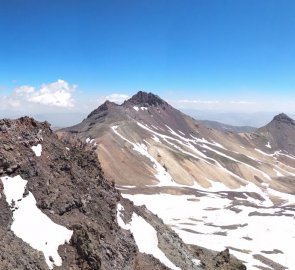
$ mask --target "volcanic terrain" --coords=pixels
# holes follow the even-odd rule
[[[182,113],[154,94],[140,91],[131,98],[120,105],[107,101],[92,112],[80,124],[58,131],[59,138],[67,142],[77,140],[86,143],[86,148],[96,154],[108,179],[115,182],[117,188],[122,192],[123,196],[130,199],[137,205],[144,205],[152,212],[157,215],[179,235],[184,242],[194,248],[201,246],[211,250],[221,251],[227,248],[238,258],[245,262],[247,269],[295,269],[295,263],[292,248],[295,244],[294,218],[295,190],[295,159],[294,138],[295,128],[294,121],[285,114],[278,115],[266,126],[249,133],[226,132],[207,127],[202,123]]]

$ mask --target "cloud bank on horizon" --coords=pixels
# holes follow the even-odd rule
[[[6,95],[0,94],[1,106],[0,112],[4,118],[5,113],[9,115],[17,111],[24,111],[28,114],[59,112],[64,112],[69,113],[73,112],[88,113],[107,100],[120,104],[125,100],[132,96],[137,90],[131,93],[113,93],[102,95],[100,90],[91,96],[83,97],[83,89],[79,89],[76,84],[72,84],[62,79],[59,79],[53,82],[45,83],[38,87],[29,85],[18,86],[10,92],[12,93]],[[287,113],[294,113],[295,101],[285,100],[269,99],[265,97],[258,99],[245,100],[223,99],[196,99],[197,93],[191,98],[175,99],[167,98],[160,96],[174,106],[180,109],[217,111],[218,112],[246,112],[250,113],[261,112],[278,112],[283,111]],[[157,94],[156,90],[154,93]]]

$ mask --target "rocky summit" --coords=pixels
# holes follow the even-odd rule
[[[169,104],[156,95],[152,93],[142,92],[144,91],[140,91],[134,95],[129,99],[124,102],[123,105],[124,106],[134,105],[139,106],[154,106],[163,105],[167,105]]]

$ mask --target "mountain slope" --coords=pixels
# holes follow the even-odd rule
[[[78,125],[61,130],[57,134],[67,142],[75,138],[87,143],[87,147],[96,153],[107,176],[114,181],[125,197],[130,199],[138,206],[143,205],[163,219],[165,224],[169,224],[185,243],[218,251],[229,248],[234,255],[246,262],[249,269],[261,269],[268,267],[272,269],[280,269],[286,267],[295,267],[289,246],[294,244],[292,228],[294,224],[295,185],[295,167],[293,154],[283,149],[269,147],[269,138],[260,130],[253,133],[243,133],[239,134],[212,129],[175,109],[159,97],[150,93],[139,92],[130,99],[119,105],[107,102],[94,111]],[[281,265],[276,268],[270,265]],[[272,250],[280,250],[279,254]],[[271,241],[264,241],[265,237]],[[282,235],[281,230],[287,233]]]
[[[0,187],[1,196],[0,201],[1,211],[0,220],[1,252],[0,269],[110,269],[114,270],[125,269],[143,270],[152,269],[201,269],[193,260],[196,256],[187,245],[157,218],[146,210],[135,206],[130,202],[122,197],[110,182],[106,180],[94,152],[85,150],[85,145],[73,140],[71,145],[63,144],[51,130],[48,123],[40,123],[27,117],[14,120],[0,120],[0,157],[0,172],[1,176]],[[146,227],[149,231],[148,238],[144,238],[139,232],[144,231]],[[163,232],[161,236],[157,235],[155,227]],[[158,248],[158,240],[163,244]],[[172,243],[167,245],[167,241]]]
[[[257,133],[263,135],[267,141],[271,145],[274,150],[280,151],[285,151],[290,154],[295,156],[295,144],[294,140],[295,136],[295,121],[285,114],[281,113],[273,118],[273,120],[265,126],[257,130]]]
[[[256,133],[233,134],[212,129],[175,109],[158,97],[150,93],[139,92],[120,106],[108,101],[94,111],[78,125],[58,131],[59,136],[66,138],[76,137],[89,143],[89,147],[94,147],[105,173],[118,184],[125,185],[135,185],[160,184],[161,180],[171,183],[190,185],[197,184],[204,188],[210,187],[212,181],[222,182],[229,187],[236,187],[245,186],[250,182],[260,185],[262,181],[268,183],[270,178],[276,180],[277,174],[273,169],[277,170],[287,177],[295,173],[294,169],[285,167],[293,164],[291,158],[282,168],[286,171],[285,175],[280,169],[273,168],[274,159],[264,154],[270,151],[266,146],[265,137],[260,131]],[[259,163],[255,160],[264,161]],[[280,156],[280,152],[275,154]]]

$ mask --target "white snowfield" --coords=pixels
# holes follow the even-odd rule
[[[199,197],[183,195],[169,195],[165,194],[151,195],[124,195],[138,205],[146,204],[147,208],[163,219],[166,224],[172,225],[174,230],[179,234],[186,243],[193,244],[220,251],[227,247],[234,247],[231,251],[236,257],[246,262],[248,269],[259,269],[255,266],[267,267],[267,265],[254,258],[253,255],[260,254],[289,269],[295,269],[295,256],[292,255],[295,244],[295,195],[279,192],[270,187],[271,182],[274,178],[286,176],[295,177],[294,169],[279,161],[278,157],[283,156],[290,159],[295,159],[295,157],[279,150],[269,154],[259,149],[254,150],[261,155],[261,161],[252,157],[257,163],[262,163],[266,160],[273,158],[272,169],[265,172],[261,169],[245,162],[236,155],[230,153],[238,154],[213,141],[209,141],[203,138],[198,138],[189,134],[185,138],[181,132],[176,132],[168,126],[165,135],[158,129],[137,122],[138,126],[151,134],[150,139],[158,143],[164,143],[173,150],[181,152],[202,162],[226,172],[243,184],[240,188],[231,189],[219,181],[223,179],[206,179],[211,183],[211,188],[204,188],[196,182],[190,188],[202,193],[205,197]],[[148,151],[148,146],[138,142],[132,142],[118,132],[118,126],[113,126],[113,131],[125,141],[129,142],[133,146],[133,150],[148,158],[152,163],[155,170],[155,178],[159,180],[158,186],[170,186],[186,188],[175,181],[165,169],[165,175],[163,168]],[[234,173],[222,165],[214,156],[219,156],[247,168],[251,172],[264,181],[260,184],[255,184]],[[122,187],[123,192],[128,192],[128,187]],[[233,194],[239,194],[239,198],[232,198]],[[271,149],[271,145],[267,142],[266,147]],[[236,204],[235,212],[231,207]],[[273,199],[279,199],[275,205]],[[166,135],[167,131],[171,134]]]
[[[121,217],[121,213],[124,209],[122,205],[118,203],[117,210],[117,219],[118,223],[123,229],[131,231],[134,237],[136,243],[140,252],[153,255],[153,256],[161,261],[165,265],[170,268],[174,270],[181,270],[180,268],[175,266],[158,247],[158,242],[157,233],[155,229],[147,222],[143,218],[139,216],[135,213],[133,213],[131,223],[125,224]]]
[[[13,222],[10,229],[20,238],[31,246],[31,247],[44,253],[44,257],[49,268],[51,269],[55,266],[62,266],[62,260],[58,253],[58,246],[70,241],[73,232],[62,226],[55,223],[40,210],[36,205],[36,201],[33,194],[29,191],[27,196],[23,196],[28,181],[22,179],[20,176],[10,177],[6,176],[1,178],[3,185],[7,203],[9,204],[13,211]],[[53,262],[49,259],[52,258]]]
[[[37,157],[40,157],[42,152],[42,146],[43,145],[39,144],[36,146],[32,146],[31,148]]]
[[[207,248],[219,251],[223,250],[227,247],[233,247],[242,251],[231,249],[230,252],[240,259],[246,262],[247,269],[260,269],[255,266],[268,266],[252,257],[256,254],[260,254],[286,267],[291,270],[295,269],[295,258],[294,254],[295,238],[295,226],[294,211],[277,207],[260,207],[248,206],[240,204],[234,207],[241,212],[236,212],[228,208],[233,205],[233,201],[225,197],[220,196],[223,194],[210,192],[206,196],[198,197],[191,195],[172,195],[166,194],[144,195],[140,194],[134,195],[123,194],[124,197],[130,199],[137,205],[144,205],[155,214],[162,218],[165,224],[170,225],[186,244],[195,244]],[[240,200],[246,202],[250,201],[255,203],[255,199],[246,195],[245,198]],[[275,250],[279,250],[278,254],[265,254]]]

